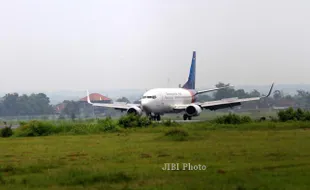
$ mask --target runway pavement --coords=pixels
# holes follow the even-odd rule
[[[10,128],[14,129],[19,127],[19,125],[12,125],[12,127]],[[0,128],[4,128],[6,126],[0,125]]]
[[[188,123],[197,122],[201,122],[205,120],[172,120],[178,123]]]

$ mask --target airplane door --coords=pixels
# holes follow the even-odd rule
[[[164,106],[165,104],[165,100],[164,93],[162,93],[161,96],[161,106]]]

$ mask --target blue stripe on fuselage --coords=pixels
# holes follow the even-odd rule
[[[197,99],[197,95],[196,97],[197,91],[196,90],[190,89],[185,89],[188,90],[190,93],[192,98],[192,102],[190,103],[194,103]]]

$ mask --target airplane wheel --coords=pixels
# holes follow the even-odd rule
[[[153,121],[154,119],[155,121],[155,117],[151,115],[149,115],[149,120]]]
[[[156,117],[157,121],[160,121],[161,119],[160,115],[157,115]]]
[[[187,120],[187,115],[185,113],[183,116],[183,120]]]
[[[188,119],[189,120],[191,120],[193,118],[189,116]]]

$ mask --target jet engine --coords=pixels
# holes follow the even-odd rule
[[[133,106],[131,107],[127,110],[127,114],[131,114],[140,115],[142,114],[142,110],[138,107],[137,106]]]
[[[201,107],[197,105],[193,104],[194,105],[189,105],[185,110],[186,114],[191,117],[192,116],[199,116],[202,111]]]

